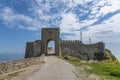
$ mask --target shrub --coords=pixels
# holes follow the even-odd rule
[[[120,71],[118,69],[117,71],[115,70],[113,71],[111,71],[110,74],[111,76],[120,77]]]

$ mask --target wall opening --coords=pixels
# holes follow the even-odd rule
[[[47,55],[54,55],[55,53],[55,41],[51,40],[49,42],[48,40],[47,51]]]

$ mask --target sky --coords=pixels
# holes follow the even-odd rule
[[[91,43],[96,43],[101,41],[105,43],[106,44],[106,48],[110,49],[115,56],[120,60],[120,9],[120,0],[0,0],[0,54],[4,53],[5,55],[6,53],[13,54],[25,54],[26,42],[30,42],[41,39],[41,28],[50,27],[50,19],[51,21],[51,27],[55,27],[60,28],[61,37],[62,39],[71,40],[79,40],[80,38],[80,31],[82,31],[83,35],[83,43],[88,44],[89,42],[89,38],[91,38]]]

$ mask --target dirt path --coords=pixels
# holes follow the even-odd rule
[[[82,80],[77,78],[79,77],[76,77],[75,72],[76,72],[73,66],[67,62],[63,60],[57,58],[53,56],[49,56],[45,58],[47,59],[46,60],[47,62],[41,65],[32,66],[28,68],[22,72],[21,72],[14,77],[9,80]]]

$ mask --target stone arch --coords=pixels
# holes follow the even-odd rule
[[[42,28],[42,49],[41,47],[42,51],[41,49],[42,54],[46,54],[47,56],[47,45],[50,40],[54,40],[55,44],[55,55],[61,55],[60,52],[60,33],[59,28]]]

